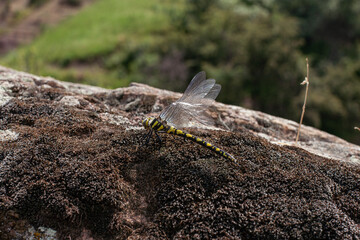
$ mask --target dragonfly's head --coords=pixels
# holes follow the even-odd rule
[[[150,123],[155,119],[153,117],[149,117],[145,119],[142,121],[142,123],[145,129],[150,129],[151,128]]]

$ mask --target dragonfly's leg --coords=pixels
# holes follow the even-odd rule
[[[157,138],[160,144],[160,148],[162,143],[162,142],[161,138],[156,131],[154,131]]]
[[[152,131],[154,131],[152,129],[150,130],[149,131],[144,137],[143,140],[146,139],[145,141],[141,146],[147,145],[148,144],[150,139],[152,135]]]

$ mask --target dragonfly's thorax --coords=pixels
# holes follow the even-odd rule
[[[160,119],[152,117],[148,117],[142,121],[142,123],[145,129],[152,129],[156,131],[163,130],[163,129],[167,129],[168,127],[165,121],[161,121]]]

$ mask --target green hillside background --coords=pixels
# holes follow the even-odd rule
[[[353,129],[360,124],[360,0],[327,0],[323,1],[307,0],[252,0],[200,0],[196,1],[186,0],[173,1],[167,0],[102,0],[96,1],[82,9],[75,15],[52,27],[44,27],[44,31],[29,44],[13,50],[0,58],[0,64],[6,66],[40,75],[50,76],[62,80],[113,88],[128,86],[129,82],[140,82],[175,91],[183,91],[193,76],[204,69],[209,77],[214,78],[222,85],[222,90],[217,100],[225,103],[237,105],[293,120],[299,121],[305,88],[300,85],[306,74],[306,56],[310,62],[310,86],[307,106],[304,121],[306,125],[314,126],[358,144],[360,143],[360,132]]]

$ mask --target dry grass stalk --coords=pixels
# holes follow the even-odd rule
[[[296,143],[297,143],[299,138],[301,126],[302,124],[303,118],[305,111],[306,104],[308,92],[309,82],[309,65],[308,58],[306,58],[307,70],[307,75],[305,79],[301,84],[301,85],[305,85],[306,83],[306,88],[304,102],[302,109],[302,112],[299,125],[297,134],[296,139]]]

